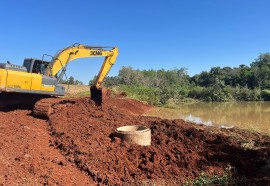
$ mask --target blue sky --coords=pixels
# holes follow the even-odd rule
[[[261,53],[270,52],[270,28],[269,24],[270,16],[269,10],[270,0],[169,0],[165,1],[157,0],[117,1],[105,0],[101,1],[81,0],[74,1],[66,0],[48,0],[44,1],[28,0],[2,0],[0,8],[1,23],[0,36],[0,61],[4,63],[8,60],[16,64],[21,64],[26,57],[41,58],[44,53],[53,55],[59,50],[75,43],[92,45],[119,46],[119,56],[109,75],[112,76],[117,75],[122,66],[130,66],[136,69],[171,69],[184,67],[188,69],[188,75],[194,75],[215,66],[225,67],[224,66],[236,67],[242,64],[249,65]],[[68,67],[67,76],[72,76],[86,83],[97,74],[102,62],[102,58],[89,58],[72,61]]]

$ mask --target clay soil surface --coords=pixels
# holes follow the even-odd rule
[[[105,99],[102,107],[96,106],[88,97],[82,98],[71,98],[54,105],[50,116],[45,119],[39,119],[34,117],[31,109],[11,109],[0,112],[0,185],[183,185],[188,180],[198,177],[202,172],[211,175],[219,175],[224,173],[225,169],[230,169],[232,178],[246,180],[237,184],[254,185],[270,185],[269,165],[270,155],[270,136],[262,134],[238,129],[222,129],[189,123],[182,120],[168,120],[159,118],[143,116],[151,107],[134,100],[127,99],[120,96]],[[143,125],[149,127],[152,132],[152,146],[131,145],[113,136],[116,128],[125,125]]]

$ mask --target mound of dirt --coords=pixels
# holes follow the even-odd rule
[[[85,98],[76,100],[72,104],[64,105],[59,105],[59,108],[55,108],[55,113],[50,116],[49,122],[54,140],[54,144],[70,162],[73,162],[80,170],[85,172],[89,177],[97,183],[112,185],[121,185],[124,183],[130,185],[134,185],[149,181],[159,184],[163,183],[166,185],[181,185],[188,179],[192,179],[198,176],[202,171],[211,174],[220,174],[229,166],[236,167],[238,175],[249,177],[254,177],[254,173],[259,167],[267,162],[266,154],[269,155],[269,144],[270,138],[266,136],[262,137],[256,134],[250,134],[239,141],[235,139],[234,131],[230,131],[226,129],[207,128],[189,123],[182,120],[165,120],[157,118],[138,116],[150,108],[135,100],[111,98],[106,101],[102,107],[96,107],[94,103]],[[152,134],[152,145],[147,147],[132,145],[122,142],[113,135],[116,128],[125,125],[143,125],[151,128]],[[248,140],[256,143],[256,146],[263,147],[259,150],[241,148],[243,140]],[[232,132],[230,136],[225,135]]]
[[[137,101],[115,96],[107,99],[100,107],[88,98],[76,98],[55,104],[50,116],[46,121],[32,117],[29,110],[16,110],[8,112],[0,112],[1,145],[0,164],[0,185],[24,184],[43,185],[151,185],[182,185],[188,180],[196,178],[203,172],[207,174],[221,174],[227,169],[233,167],[232,177],[246,177],[249,184],[266,184],[270,182],[270,177],[267,171],[262,171],[264,166],[268,164],[270,159],[270,136],[249,132],[239,129],[222,129],[189,123],[182,120],[168,120],[160,118],[141,116],[152,107]],[[152,132],[152,146],[131,145],[113,136],[116,128],[125,125],[143,125],[149,127]]]
[[[79,185],[78,182],[82,185],[90,185],[95,184],[72,163],[68,162],[64,156],[53,146],[53,139],[48,132],[48,124],[43,120],[37,119],[31,116],[31,110],[16,110],[8,112],[0,112],[0,134],[1,138],[0,145],[0,185],[6,186],[13,185],[27,186],[31,185],[35,186],[44,185]]]

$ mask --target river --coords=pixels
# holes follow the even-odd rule
[[[152,116],[156,116],[169,119],[182,119],[196,123],[202,123],[206,125],[217,125],[223,127],[228,128],[236,126],[242,128],[263,132],[270,133],[270,102],[224,102],[218,103],[200,102],[189,104],[187,103],[181,104],[180,108],[178,109],[156,108],[150,111],[147,115]]]

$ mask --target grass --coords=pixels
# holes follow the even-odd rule
[[[183,185],[188,186],[211,186],[217,185],[221,186],[236,185],[243,185],[247,183],[247,179],[245,178],[240,178],[242,179],[236,178],[234,178],[233,175],[235,175],[236,171],[237,170],[229,165],[228,165],[227,169],[226,167],[224,173],[220,175],[210,175],[204,172],[201,173],[197,178],[192,180],[189,180]]]
[[[63,97],[78,97],[89,96],[90,94],[90,87],[86,85],[69,85],[65,84],[62,86],[64,86],[66,91],[66,95]]]
[[[87,91],[80,92],[77,94],[79,97],[84,96],[90,96],[90,91],[89,90]]]
[[[204,173],[200,173],[202,174],[197,178],[191,181],[189,181],[184,185],[189,186],[189,185],[196,186],[213,185],[229,185],[231,183],[231,179],[227,174],[217,175],[213,175],[211,176]]]

